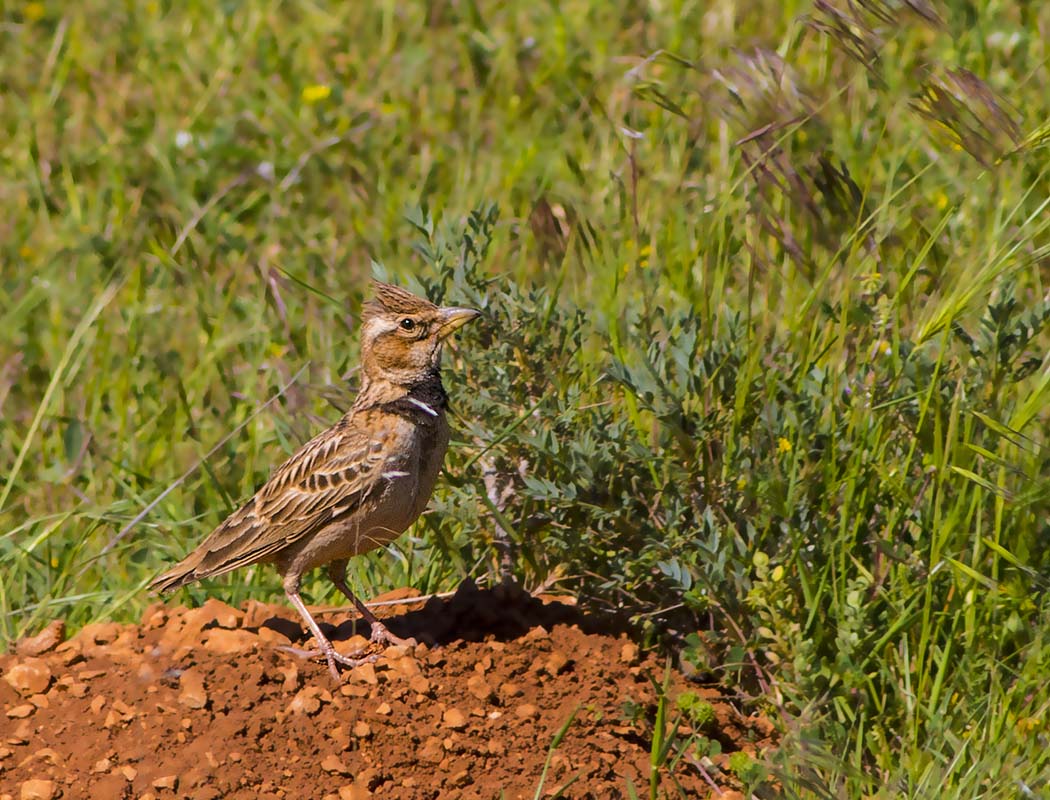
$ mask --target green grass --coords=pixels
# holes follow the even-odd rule
[[[132,620],[150,599],[141,588],[253,490],[273,465],[346,407],[353,383],[356,313],[375,260],[391,274],[487,307],[490,319],[448,356],[448,385],[462,416],[434,513],[386,554],[357,560],[352,577],[366,594],[409,583],[426,591],[496,575],[495,519],[516,541],[516,573],[532,585],[555,578],[607,605],[630,609],[654,636],[674,632],[691,660],[706,658],[695,631],[705,627],[724,683],[745,688],[785,729],[785,751],[767,765],[792,794],[839,797],[1043,797],[1050,789],[1047,435],[1050,102],[1046,4],[942,2],[929,20],[902,3],[868,1],[859,5],[753,2],[425,4],[107,3],[5,5],[1,10],[0,264],[0,639],[12,639],[59,615],[76,625],[105,616]],[[278,596],[277,576],[261,568],[188,590],[188,598]],[[490,202],[501,209],[480,267],[459,246],[469,212]],[[316,601],[336,598],[319,575],[304,587]]]

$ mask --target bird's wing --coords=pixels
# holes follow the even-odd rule
[[[316,436],[279,467],[255,495],[221,524],[184,560],[153,582],[152,587],[165,591],[205,577],[226,573],[242,566],[260,561],[362,508],[388,485],[384,470],[390,453],[397,451],[397,426],[369,424],[350,418]]]

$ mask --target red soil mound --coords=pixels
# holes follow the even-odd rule
[[[480,591],[468,583],[451,599],[414,603],[415,610],[389,621],[392,632],[426,642],[413,650],[389,647],[376,662],[343,673],[341,685],[334,685],[323,663],[301,660],[277,648],[306,638],[294,612],[284,606],[250,602],[240,611],[213,600],[198,609],[151,607],[139,626],[108,623],[88,626],[69,641],[62,641],[60,621],[0,659],[0,798],[195,798],[326,798],[512,798],[551,795],[568,783],[562,797],[627,797],[628,781],[647,796],[656,683],[663,681],[663,662],[568,604],[500,590]],[[674,674],[669,696],[690,689],[712,704],[716,718],[702,733],[720,744],[723,755],[697,760],[692,751],[660,773],[661,788],[668,796],[704,797],[722,790],[721,798],[740,797],[725,762],[739,748],[754,754],[772,745],[772,726],[763,717],[745,717],[715,689],[692,686]],[[330,629],[339,649],[355,647],[352,622]],[[574,713],[573,720],[542,775],[554,737]],[[693,732],[685,722],[675,732],[683,741]]]

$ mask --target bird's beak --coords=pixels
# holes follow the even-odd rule
[[[465,324],[481,316],[481,312],[474,309],[458,307],[445,307],[440,310],[441,318],[441,322],[438,333],[440,339],[444,339],[453,332]]]

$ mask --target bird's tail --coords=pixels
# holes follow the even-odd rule
[[[149,585],[149,590],[167,593],[198,580],[203,576],[198,573],[197,569],[200,564],[201,556],[195,551],[164,573],[155,578]]]

